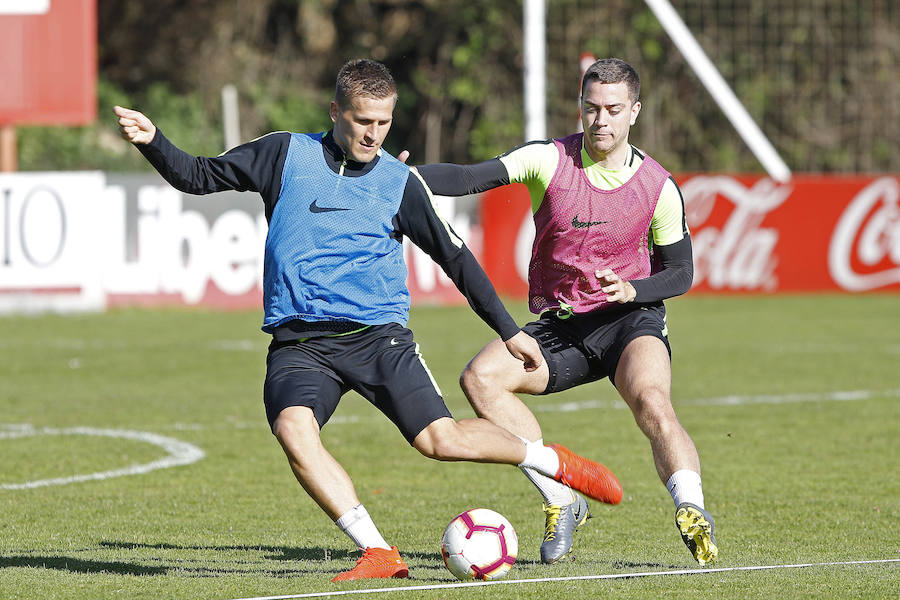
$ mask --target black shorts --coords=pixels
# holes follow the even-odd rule
[[[650,335],[658,338],[664,342],[671,357],[671,350],[667,336],[665,307],[661,302],[650,305],[625,305],[582,315],[576,314],[564,319],[557,316],[554,311],[544,312],[539,319],[526,325],[522,329],[538,341],[549,369],[549,382],[543,394],[561,391],[579,385],[608,377],[615,386],[614,377],[619,359],[627,344],[638,337]]]
[[[335,337],[318,337],[299,342],[271,342],[267,358],[267,371],[264,386],[264,403],[270,428],[283,409],[292,406],[311,407],[321,429],[336,410],[341,397],[350,390],[355,390],[387,416],[398,428],[410,444],[423,429],[438,418],[451,417],[438,387],[420,354],[418,346],[414,341],[412,331],[398,324],[372,326],[361,332]]]

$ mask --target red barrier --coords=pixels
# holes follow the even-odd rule
[[[137,183],[109,182],[101,172],[0,174],[0,312],[51,310],[101,310],[104,306],[198,304],[219,308],[260,307],[266,225],[257,197],[236,194],[207,199],[189,198],[165,184],[140,179]],[[684,196],[694,247],[695,293],[849,292],[900,291],[900,178],[896,176],[798,176],[785,186],[757,176],[694,175],[678,177]],[[456,212],[452,199],[440,198],[438,206],[482,263],[501,295],[524,298],[534,229],[527,190],[517,183],[482,195],[480,225],[471,224],[469,211]],[[465,302],[450,280],[424,252],[406,242],[409,287],[413,304],[456,304]]]
[[[896,176],[796,176],[785,186],[758,176],[688,175],[677,177],[683,193],[693,244],[695,269],[694,290],[720,293],[739,292],[900,291],[900,179]],[[484,236],[482,263],[500,293],[522,296],[527,292],[527,265],[533,237],[528,194],[523,185],[510,185],[484,194],[481,207]]]
[[[96,0],[22,0],[10,8],[5,6],[0,16],[0,124],[57,124],[78,125],[93,122],[96,117],[97,45],[96,34]]]

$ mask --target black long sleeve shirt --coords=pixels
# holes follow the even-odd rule
[[[258,192],[263,199],[266,217],[269,221],[281,191],[281,179],[291,134],[287,132],[270,133],[215,157],[197,157],[175,147],[158,129],[151,143],[137,147],[168,183],[182,192],[200,195],[227,190]],[[400,242],[404,235],[429,255],[444,271],[464,296],[475,312],[505,341],[516,334],[519,328],[499,299],[491,282],[473,255],[451,228],[435,211],[430,192],[419,178],[411,173],[407,181],[398,211],[392,218],[393,232],[390,236]],[[378,161],[378,157],[367,163],[359,163],[347,157],[334,139],[331,131],[322,139],[323,159],[332,171],[348,177],[356,177],[368,174]],[[285,339],[333,334],[346,331],[347,324],[329,323],[323,324],[292,321],[276,329],[275,339]]]

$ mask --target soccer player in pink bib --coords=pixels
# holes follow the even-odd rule
[[[632,411],[637,424],[649,440],[657,472],[674,500],[676,527],[700,566],[714,561],[718,555],[712,516],[705,510],[697,448],[675,415],[670,396],[671,369],[664,300],[688,292],[693,278],[692,251],[681,192],[671,175],[646,153],[629,144],[628,135],[640,112],[640,81],[635,69],[621,59],[601,59],[587,69],[582,79],[581,116],[584,132],[561,138],[527,143],[497,158],[469,166],[437,164],[417,168],[434,193],[448,196],[475,193],[513,182],[525,183],[530,194],[536,231],[529,271],[529,308],[540,317],[522,328],[539,342],[545,361],[536,371],[519,370],[500,339],[491,342],[476,355],[462,373],[461,384],[476,413],[532,443],[543,439],[538,421],[516,394],[548,394],[608,377]],[[571,551],[574,532],[591,516],[585,499],[560,482],[523,467],[544,498],[546,527],[540,555],[543,562],[553,563]]]

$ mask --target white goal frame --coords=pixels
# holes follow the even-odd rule
[[[707,90],[754,155],[772,179],[781,183],[790,181],[791,171],[726,82],[668,0],[644,0]],[[546,0],[525,0],[523,10],[524,76],[525,142],[546,138],[546,33],[545,28]]]

